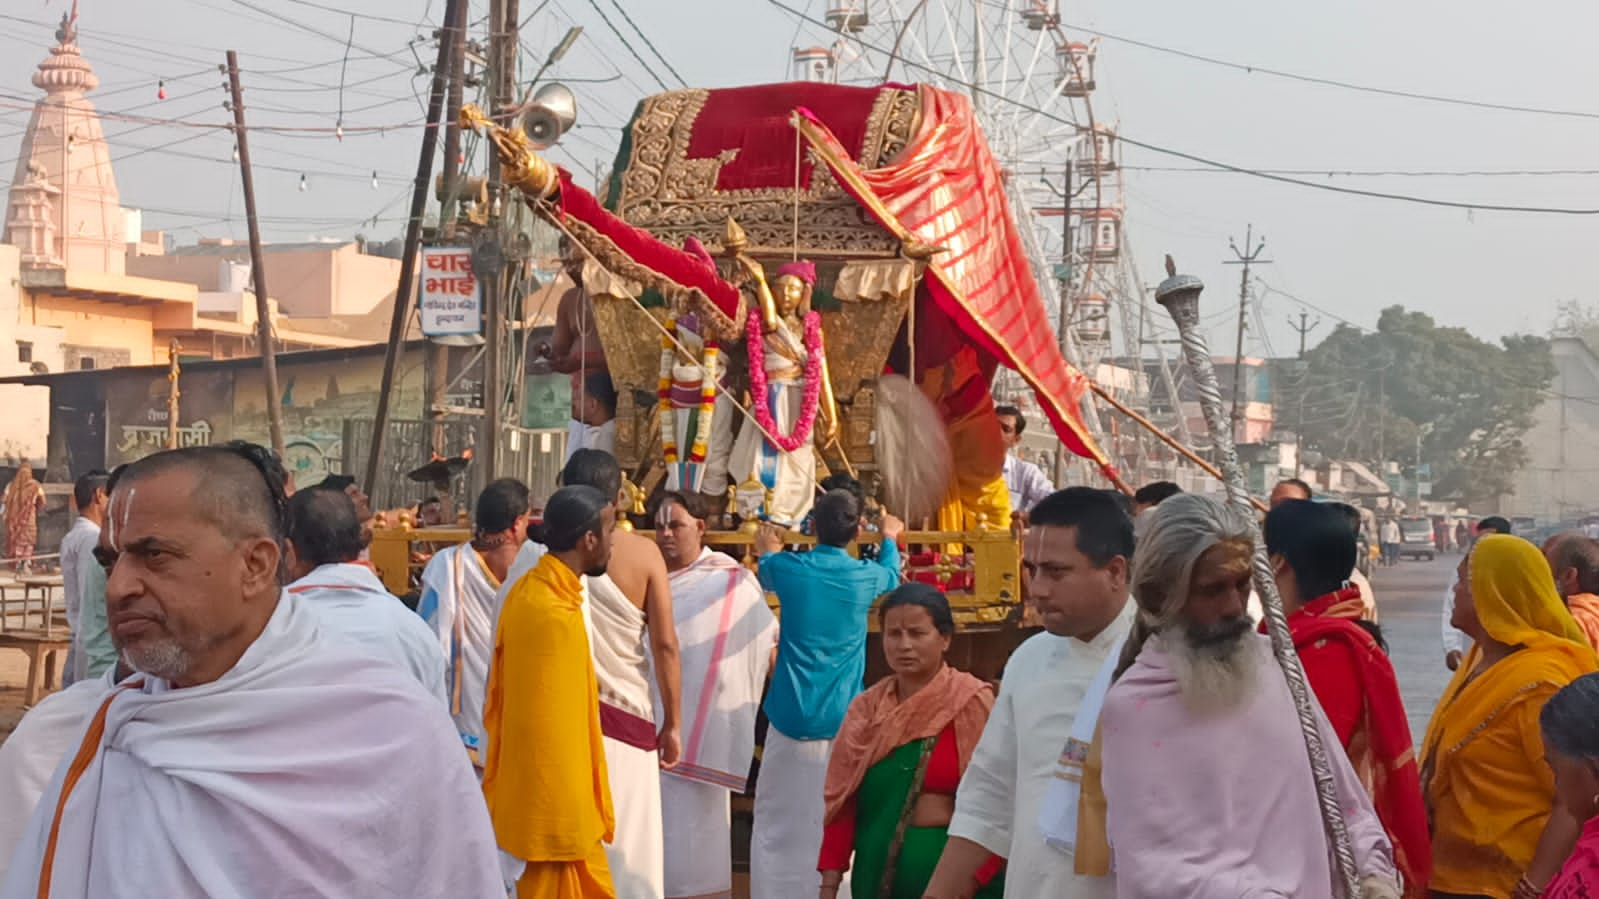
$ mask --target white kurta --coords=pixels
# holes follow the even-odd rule
[[[423,590],[417,612],[432,629],[446,660],[447,690],[451,712],[465,747],[474,755],[480,765],[486,749],[483,715],[488,675],[494,647],[494,632],[499,607],[497,595],[500,585],[469,542],[438,552],[428,563],[422,575]]]
[[[410,674],[429,692],[443,702],[446,698],[446,678],[445,663],[435,638],[425,623],[385,588],[372,569],[363,565],[348,563],[320,566],[287,588],[289,593],[303,599],[331,639],[395,665]]]
[[[265,628],[230,671],[212,683],[177,689],[158,677],[136,676],[107,696],[95,712],[104,725],[96,740],[93,726],[73,755],[87,762],[68,790],[69,761],[63,761],[35,810],[0,894],[5,899],[148,899],[152,897],[256,897],[262,899],[377,899],[398,896],[504,899],[494,836],[480,790],[447,714],[409,678],[389,665],[322,637],[314,614],[293,595],[282,598]],[[57,814],[59,819],[49,890],[40,891],[41,875]]]
[[[83,601],[83,586],[79,579],[80,563],[93,552],[99,541],[100,526],[79,515],[60,543],[60,561],[66,617],[72,638],[63,680],[67,686],[86,676],[87,663],[84,649],[81,644],[81,613]]]
[[[1130,599],[1117,620],[1089,642],[1045,634],[1036,635],[1019,646],[1008,660],[995,705],[958,789],[955,813],[949,828],[949,836],[966,838],[1007,859],[1005,899],[1108,899],[1116,894],[1113,878],[1077,876],[1072,856],[1047,844],[1038,826],[1041,804],[1086,692],[1108,655],[1131,629],[1134,607]]]

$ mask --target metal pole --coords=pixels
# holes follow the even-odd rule
[[[445,130],[440,191],[442,197],[439,220],[441,239],[446,244],[455,240],[458,221],[458,210],[461,191],[461,131],[459,116],[464,97],[467,41],[467,3],[447,12],[456,18],[446,19],[438,40],[451,44],[447,73],[447,95],[443,121]],[[450,347],[431,341],[428,346],[428,417],[433,423],[431,438],[432,453],[442,456],[447,454],[444,405],[449,374]]]
[[[1194,371],[1196,386],[1220,467],[1224,474],[1229,502],[1243,512],[1250,523],[1254,548],[1252,571],[1255,588],[1261,599],[1274,653],[1287,682],[1297,712],[1319,798],[1321,812],[1345,896],[1359,896],[1357,872],[1326,746],[1322,742],[1317,712],[1291,634],[1247,490],[1245,478],[1224,412],[1217,375],[1199,321],[1199,295],[1205,285],[1196,277],[1176,274],[1175,265],[1167,256],[1168,278],[1157,288],[1156,299],[1172,315],[1180,332],[1186,360]]]
[[[285,452],[280,395],[276,368],[274,343],[261,238],[254,190],[237,54],[230,49],[227,53],[227,62],[244,199],[246,209],[257,319],[257,341],[264,374],[271,448],[281,458]]]
[[[1061,343],[1062,357],[1067,357],[1068,338],[1067,334],[1071,309],[1070,296],[1070,286],[1073,244],[1073,237],[1071,225],[1071,204],[1073,196],[1073,162],[1069,158],[1066,163],[1063,191],[1062,228],[1063,251],[1062,255],[1063,277],[1059,278],[1058,338]],[[1065,485],[1065,450],[1063,445],[1057,445],[1055,450],[1053,483],[1057,488]]]
[[[366,492],[375,497],[398,361],[404,338],[405,323],[410,313],[421,240],[421,228],[428,195],[428,184],[438,140],[438,126],[443,107],[452,41],[441,35],[433,80],[409,215],[398,286],[395,297],[389,337],[364,482]],[[461,22],[467,0],[448,0],[445,15],[447,23]]]
[[[1252,224],[1246,227],[1245,251],[1241,251],[1230,239],[1229,244],[1237,259],[1224,261],[1224,264],[1241,264],[1243,268],[1239,296],[1239,317],[1237,331],[1237,345],[1234,359],[1230,423],[1235,432],[1244,419],[1241,403],[1242,395],[1244,360],[1244,341],[1247,324],[1249,278],[1251,266],[1257,262],[1265,263],[1270,261],[1258,259],[1266,243],[1263,237],[1257,246],[1253,241]]]

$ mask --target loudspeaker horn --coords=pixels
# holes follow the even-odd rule
[[[560,83],[549,83],[536,91],[522,117],[522,128],[536,149],[544,149],[554,145],[575,124],[577,116],[577,104],[575,96],[570,89]]]

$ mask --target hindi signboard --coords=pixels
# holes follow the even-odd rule
[[[472,250],[466,247],[427,247],[422,250],[422,268],[419,292],[420,328],[428,338],[472,336],[480,337],[482,330],[482,289],[472,266]]]

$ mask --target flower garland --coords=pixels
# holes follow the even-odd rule
[[[675,360],[674,339],[676,324],[675,318],[668,318],[665,324],[665,330],[661,343],[662,348],[657,390],[659,419],[664,459],[667,466],[676,465],[679,457],[676,441],[675,417],[672,413],[671,399],[672,371]]]
[[[675,319],[668,319],[666,326],[667,333],[663,336],[657,395],[664,461],[670,467],[680,462],[680,451],[676,441],[677,419],[672,402],[673,372],[676,362]],[[713,418],[717,384],[715,374],[719,350],[718,342],[708,341],[704,346],[700,367],[701,379],[699,415],[689,454],[689,464],[702,464],[706,460]]]
[[[792,453],[810,442],[820,400],[823,358],[820,314],[813,311],[804,316],[804,345],[807,355],[803,370],[804,388],[801,408],[792,431],[785,435],[773,419],[767,395],[768,382],[764,365],[765,351],[761,311],[758,307],[750,309],[746,327],[746,342],[750,363],[751,407],[756,421],[778,448]]]

